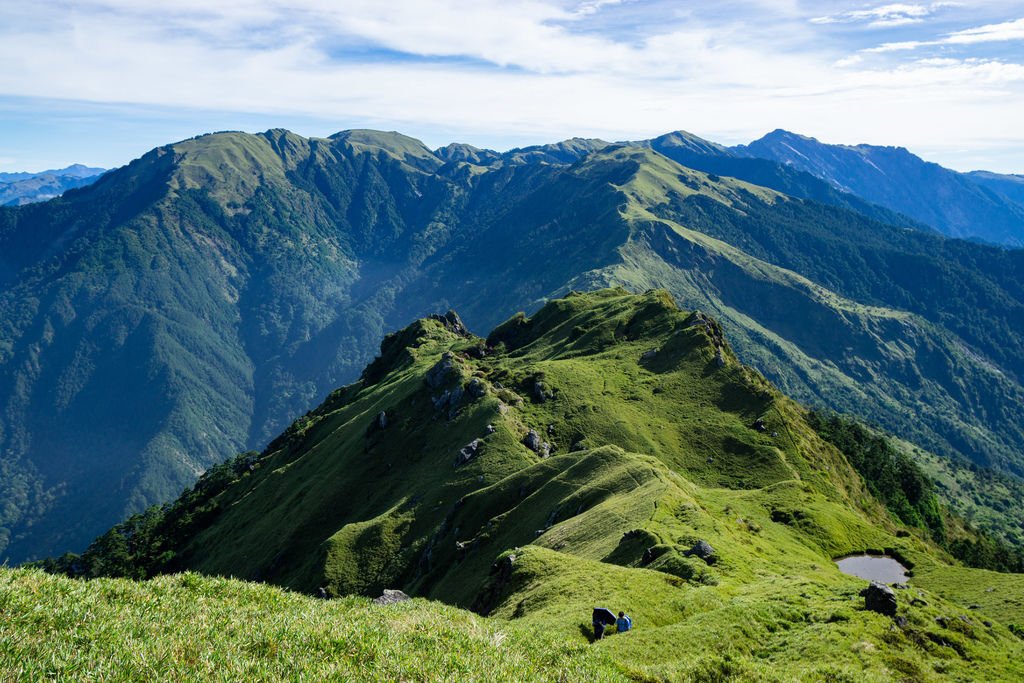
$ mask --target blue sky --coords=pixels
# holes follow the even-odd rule
[[[952,168],[1024,173],[1024,1],[878,3],[783,0],[724,0],[712,3],[629,0],[174,0],[0,0],[0,171],[41,170],[77,162],[108,167],[124,164],[155,146],[213,130],[285,127],[305,135],[325,135],[351,127],[397,129],[437,147],[455,140],[500,149],[580,135],[614,140],[642,138],[681,128],[725,144],[747,142],[779,127],[834,143],[899,145]]]

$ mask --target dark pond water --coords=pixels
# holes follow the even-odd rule
[[[886,584],[899,583],[904,583],[908,580],[907,570],[901,563],[891,557],[886,556],[861,554],[841,558],[835,561],[842,572],[861,578]]]

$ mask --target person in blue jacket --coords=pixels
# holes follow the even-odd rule
[[[616,620],[617,632],[625,632],[631,630],[632,626],[632,622],[630,617],[624,614],[621,610],[618,614],[618,619]]]

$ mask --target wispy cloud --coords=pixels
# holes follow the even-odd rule
[[[871,28],[885,28],[920,23],[943,8],[954,7],[959,4],[951,2],[940,2],[928,4],[910,4],[902,3],[888,4],[866,9],[851,10],[831,15],[814,17],[810,19],[811,24],[864,23]]]
[[[573,12],[576,16],[588,16],[596,13],[607,7],[619,5],[634,0],[586,0],[578,5]]]
[[[922,47],[940,45],[971,45],[983,43],[1000,42],[1024,40],[1024,18],[1018,20],[986,25],[953,32],[934,40],[893,42],[870,48],[865,48],[863,52],[874,53],[892,52],[916,49]]]

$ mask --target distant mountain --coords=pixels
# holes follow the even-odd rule
[[[685,307],[715,314],[741,357],[801,400],[859,415],[946,456],[959,454],[1009,472],[1024,473],[1024,253],[962,242],[868,218],[853,207],[893,214],[775,162],[737,158],[681,136],[634,145],[577,140],[499,155],[458,145],[436,153],[398,132],[349,131],[318,140],[275,129],[259,135],[222,132],[163,147],[55,201],[0,211],[0,494],[0,554],[14,561],[78,548],[128,513],[173,497],[205,470],[233,453],[259,448],[337,386],[353,380],[372,357],[384,333],[420,316],[455,307],[472,329],[489,329],[518,310],[533,311],[554,295],[606,286],[667,289]],[[792,183],[795,192],[829,190],[822,202],[786,194],[726,175],[686,167],[669,157],[684,154],[691,164],[727,163],[738,174],[762,173],[766,183]]]
[[[684,131],[677,131],[653,139],[629,144],[651,148],[686,167],[712,174],[733,177],[760,186],[766,187],[796,198],[811,200],[832,206],[850,209],[872,219],[897,226],[928,230],[926,226],[916,222],[903,215],[867,201],[857,195],[838,189],[831,184],[814,175],[774,161],[745,156],[718,144],[703,139]]]
[[[999,176],[984,173],[962,174],[923,160],[903,148],[862,145],[853,146],[824,144],[815,139],[781,130],[777,130],[747,145],[732,148],[738,154],[775,161],[809,173],[827,181],[842,190],[915,219],[951,237],[976,239],[1009,246],[1024,246],[1024,204],[1019,197],[1023,194],[1012,176]]]
[[[998,174],[985,171],[972,171],[964,175],[977,184],[987,188],[1009,200],[1024,207],[1024,175],[1004,174]]]
[[[45,171],[38,173],[0,173],[0,205],[15,206],[51,199],[62,194],[68,190],[86,186],[98,179],[106,169],[86,167],[80,164],[75,164],[63,169]]]

